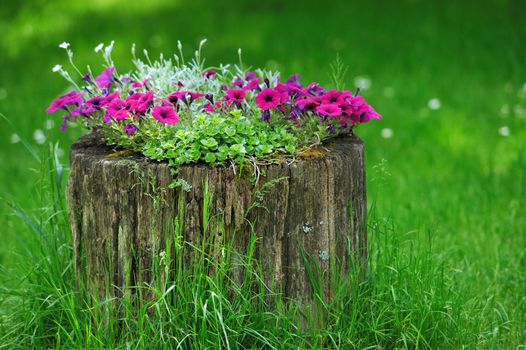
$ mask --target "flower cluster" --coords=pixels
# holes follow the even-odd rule
[[[47,110],[48,114],[63,109],[66,113],[61,127],[64,131],[70,121],[81,118],[88,128],[99,131],[109,142],[152,155],[152,139],[174,140],[178,131],[191,132],[195,121],[202,120],[207,117],[214,121],[227,119],[235,115],[254,125],[265,125],[265,130],[279,129],[278,135],[291,134],[283,139],[296,144],[281,145],[274,142],[270,152],[257,153],[255,147],[253,156],[263,156],[269,153],[281,152],[286,153],[336,135],[351,132],[354,127],[373,119],[380,119],[380,115],[356,92],[324,89],[316,82],[305,85],[300,84],[299,75],[294,75],[282,82],[278,74],[261,70],[246,71],[237,66],[205,67],[200,57],[203,41],[191,63],[184,63],[183,55],[175,56],[175,62],[161,58],[153,64],[148,57],[147,64],[134,57],[136,71],[126,74],[118,74],[111,58],[112,43],[106,47],[99,45],[96,50],[102,50],[107,66],[96,76],[89,72],[82,75],[74,65],[69,45],[61,47],[67,50],[72,65],[80,75],[83,83],[80,87],[60,65],[52,69],[59,72],[78,88],[53,100]],[[192,161],[209,159],[216,161],[223,158],[210,155],[210,149],[201,155],[192,157]],[[171,148],[179,146],[171,142]],[[185,163],[179,159],[177,163]]]

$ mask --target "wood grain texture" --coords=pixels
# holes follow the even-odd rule
[[[236,177],[231,168],[221,167],[212,168],[202,164],[182,166],[177,176],[192,186],[189,192],[181,192],[184,197],[180,202],[179,192],[168,187],[174,179],[167,164],[151,161],[140,155],[116,157],[113,149],[105,144],[95,135],[87,135],[72,145],[70,157],[71,168],[67,192],[77,271],[99,296],[119,296],[130,292],[128,288],[152,281],[152,261],[165,247],[167,240],[173,236],[174,223],[179,214],[179,202],[184,204],[183,240],[187,243],[184,250],[186,264],[192,264],[192,244],[196,244],[204,233],[212,235],[217,248],[211,253],[220,260],[220,246],[227,240],[232,241],[236,251],[242,254],[246,251],[251,226],[259,238],[255,255],[262,266],[264,284],[282,292],[284,297],[306,306],[312,298],[313,289],[307,275],[304,259],[307,255],[321,267],[323,296],[328,300],[335,281],[331,264],[338,264],[345,272],[349,268],[348,245],[356,262],[365,268],[367,257],[366,203],[364,146],[362,141],[352,136],[339,137],[323,145],[328,152],[323,156],[310,159],[299,159],[291,164],[275,164],[261,167],[264,175],[255,186],[247,179]],[[207,178],[211,197],[211,214],[222,216],[225,230],[204,226],[203,216],[204,185]],[[259,195],[265,183],[278,178],[284,178],[267,189],[265,195]],[[260,205],[247,214],[247,210],[256,199]],[[242,281],[242,270],[234,280]]]

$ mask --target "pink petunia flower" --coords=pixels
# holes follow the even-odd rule
[[[207,70],[202,74],[205,79],[207,80],[214,76],[216,76],[217,72],[216,71],[212,69],[209,69]]]
[[[295,104],[300,110],[306,112],[310,111],[314,111],[316,108],[320,103],[313,98],[301,98],[297,100],[296,100]]]
[[[132,135],[134,135],[137,131],[138,129],[136,125],[132,123],[129,123],[125,125],[124,128],[123,128],[126,133],[131,136]]]
[[[250,71],[246,73],[245,74],[245,78],[247,81],[251,81],[257,78],[257,73],[254,71]]]
[[[336,102],[339,104],[343,104],[351,102],[350,101],[354,96],[352,92],[350,91],[342,91],[340,95],[338,97]]]
[[[75,105],[77,106],[81,104],[83,100],[82,99],[82,94],[76,91],[71,91],[59,97],[52,101],[50,105],[46,110],[47,113],[52,113],[59,109],[63,108],[67,109],[65,108],[70,105]]]
[[[338,99],[342,93],[340,91],[336,90],[330,90],[321,96],[321,103],[324,104],[329,104],[338,102]]]
[[[237,77],[232,84],[232,85],[240,88],[244,85],[244,81],[241,77]]]
[[[209,102],[203,105],[203,112],[211,113],[214,112],[215,109],[213,104]]]
[[[110,85],[113,80],[113,74],[116,68],[112,67],[107,67],[101,74],[95,78],[97,85],[100,89],[109,89]]]
[[[260,78],[255,78],[251,80],[242,88],[242,89],[246,91],[257,90],[259,90],[260,89],[259,84],[260,83],[262,79]]]
[[[107,110],[107,114],[111,117],[117,120],[123,120],[127,118],[130,105],[126,103],[127,102],[119,99],[114,99],[108,106]]]
[[[113,92],[115,93],[111,93],[104,97],[104,103],[105,107],[107,105],[115,99],[120,99],[120,93],[118,92]]]
[[[327,103],[319,105],[316,109],[315,109],[317,113],[321,115],[322,116],[338,116],[342,114],[342,111],[338,105],[334,103]]]
[[[71,119],[73,119],[81,115],[82,115],[82,109],[79,105],[79,107],[77,107],[71,111],[63,118],[63,122],[61,124],[60,131],[65,132],[68,126],[68,121]]]
[[[137,81],[135,81],[132,83],[132,87],[135,89],[138,89],[143,87],[147,87],[147,83],[151,80],[151,78],[147,78],[141,82]]]
[[[318,96],[324,93],[325,91],[318,83],[314,82],[310,84],[309,84],[306,89],[306,93],[310,95],[317,96]]]
[[[127,106],[129,106],[129,110],[139,115],[143,115],[151,105],[153,101],[154,93],[153,91],[150,91],[146,93],[135,93],[129,96],[126,100]]]
[[[239,105],[240,104],[242,103],[246,96],[246,94],[244,90],[242,89],[232,89],[227,91],[227,96],[226,94],[227,100],[228,100],[235,103]]]
[[[281,94],[277,91],[273,89],[269,88],[265,88],[256,96],[255,100],[258,105],[261,109],[266,110],[277,107],[280,102],[281,96]]]
[[[157,106],[153,108],[152,115],[155,119],[164,124],[171,125],[179,122],[179,119],[173,107],[169,106]]]

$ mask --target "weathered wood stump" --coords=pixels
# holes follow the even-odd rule
[[[120,295],[127,286],[148,282],[152,278],[150,269],[152,254],[162,251],[174,228],[174,220],[183,213],[183,239],[190,247],[206,230],[208,235],[216,235],[214,242],[218,245],[230,239],[238,253],[245,253],[252,224],[259,239],[254,257],[262,264],[264,282],[282,292],[284,297],[300,302],[311,298],[313,291],[308,279],[304,262],[305,254],[318,262],[323,271],[323,293],[329,300],[334,282],[332,264],[339,263],[345,271],[351,264],[350,258],[363,267],[366,263],[366,203],[364,149],[363,142],[354,136],[336,138],[324,145],[324,150],[307,159],[298,159],[290,164],[277,164],[260,167],[263,175],[255,185],[248,179],[241,179],[228,167],[210,167],[203,164],[190,165],[181,167],[177,176],[192,186],[188,192],[168,188],[174,179],[167,164],[152,161],[140,155],[126,155],[107,146],[94,134],[82,138],[72,146],[70,157],[71,169],[68,187],[68,199],[73,237],[76,267],[79,273],[102,294]],[[204,184],[207,179],[211,199],[211,215],[219,214],[223,222],[223,229],[215,231],[203,223]],[[263,196],[261,190],[265,183],[282,178],[267,188],[268,192]],[[246,213],[255,201],[258,205]]]

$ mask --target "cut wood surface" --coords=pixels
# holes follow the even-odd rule
[[[334,278],[331,264],[338,263],[345,269],[350,265],[348,248],[359,265],[366,266],[366,203],[364,149],[363,142],[354,136],[339,137],[325,144],[321,151],[289,163],[261,166],[262,175],[255,186],[249,176],[239,177],[228,167],[211,167],[201,164],[182,166],[176,176],[191,185],[189,192],[168,188],[174,179],[167,164],[150,160],[140,155],[130,155],[107,146],[94,134],[82,138],[72,146],[70,155],[71,169],[67,190],[73,236],[76,266],[79,273],[102,294],[121,295],[126,286],[148,283],[152,278],[152,255],[164,251],[168,236],[172,237],[174,223],[180,212],[180,205],[184,205],[183,239],[186,243],[185,254],[191,255],[191,247],[204,233],[215,235],[214,241],[218,246],[230,239],[239,253],[245,253],[252,226],[258,239],[255,257],[262,265],[264,283],[283,292],[284,297],[300,302],[312,295],[312,287],[305,272],[304,255],[309,256],[322,267],[325,298],[330,299]],[[204,226],[203,216],[204,184],[207,179],[211,199],[211,215],[220,215],[224,223],[224,231]],[[280,178],[262,194],[265,183]],[[260,204],[247,213],[248,209],[255,202]]]

